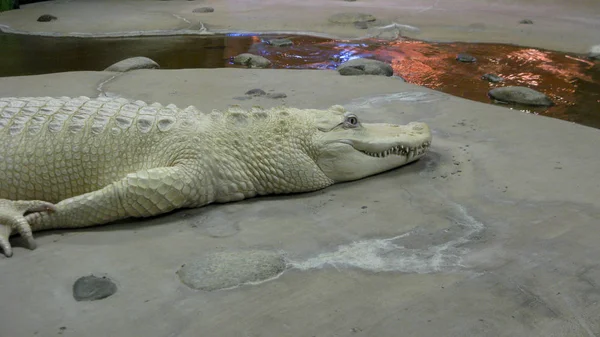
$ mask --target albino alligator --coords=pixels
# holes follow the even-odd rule
[[[75,98],[28,97],[24,98],[0,98],[0,247],[6,256],[12,256],[9,235],[18,232],[33,250],[36,246],[32,233],[39,230],[93,226],[129,217],[149,217],[181,208],[199,207],[213,202],[224,203],[260,195],[314,191],[338,182],[354,180],[379,173],[415,161],[424,155],[431,143],[432,136],[426,124],[413,122],[403,126],[390,124],[364,124],[353,114],[336,105],[324,110],[282,107],[266,110],[257,108],[247,111],[235,107],[223,112],[202,113],[192,106],[182,110],[171,104],[166,106],[122,99],[81,97]]]

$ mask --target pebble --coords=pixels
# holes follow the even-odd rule
[[[245,94],[245,95],[256,96],[262,96],[266,95],[266,92],[264,90],[257,88],[253,88],[255,89],[248,90]]]
[[[243,53],[238,55],[233,58],[233,63],[235,64],[244,65],[251,68],[265,68],[271,65],[271,61],[262,56],[252,54],[248,53]]]
[[[371,22],[376,21],[376,17],[372,15],[367,13],[351,12],[347,12],[345,13],[338,13],[333,15],[329,17],[328,21],[332,23],[341,24],[353,24],[359,22]]]
[[[474,56],[467,54],[462,53],[457,55],[456,60],[463,62],[469,63],[476,62],[476,58]]]
[[[149,58],[140,56],[141,57],[134,57],[128,58],[113,64],[105,69],[103,71],[126,72],[131,70],[142,69],[155,69],[160,68],[159,64]]]
[[[519,86],[509,86],[496,88],[489,91],[488,95],[492,98],[501,102],[521,104],[535,106],[550,106],[554,105],[553,101],[546,95],[531,88]]]
[[[78,301],[93,301],[107,298],[117,292],[117,286],[110,279],[104,276],[103,277],[99,277],[92,275],[91,275],[78,278],[73,286],[73,297]]]
[[[288,96],[284,93],[280,92],[275,92],[277,93],[271,93],[267,94],[267,97],[273,99],[280,99],[285,98]]]
[[[493,83],[498,83],[504,81],[504,78],[501,77],[497,75],[489,73],[482,75],[481,79],[483,79]]]
[[[214,12],[214,8],[210,7],[199,7],[201,8],[196,8],[191,12],[196,13],[210,13]]]
[[[339,74],[346,76],[367,75],[372,75],[393,76],[393,69],[390,64],[381,61],[370,59],[362,58],[358,58],[345,62],[338,66],[337,71],[338,69]]]
[[[283,47],[292,46],[293,44],[293,42],[291,40],[283,38],[279,39],[276,39],[268,40],[267,43],[274,46],[279,47]]]
[[[40,22],[48,22],[52,21],[57,20],[57,17],[49,14],[45,14],[38,17],[37,21]]]

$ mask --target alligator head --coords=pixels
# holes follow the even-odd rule
[[[362,123],[356,114],[346,111],[340,106],[334,106],[317,115],[317,123],[319,131],[315,136],[314,144],[318,149],[315,161],[324,174],[335,182],[341,182],[359,179],[393,169],[417,160],[423,156],[431,145],[432,137],[431,132],[426,123],[412,122],[406,125],[401,125],[382,123]]]

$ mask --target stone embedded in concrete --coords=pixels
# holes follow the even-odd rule
[[[210,7],[199,7],[201,8],[196,8],[191,12],[196,13],[210,13],[214,12],[214,8]]]
[[[339,24],[353,24],[359,22],[371,22],[376,21],[376,17],[372,15],[367,13],[351,12],[345,12],[343,13],[338,13],[333,15],[329,17],[328,21],[332,23]]]
[[[355,28],[362,29],[368,29],[369,27],[367,22],[355,22],[354,25]]]
[[[256,96],[262,96],[266,95],[266,92],[263,90],[259,88],[253,88],[255,89],[248,90],[245,94],[245,95]]]
[[[354,59],[341,64],[337,69],[340,74],[345,76],[368,75],[372,75],[393,76],[393,68],[388,64],[384,62],[376,60],[370,59],[360,58],[358,59]]]
[[[211,291],[236,287],[244,284],[264,281],[274,277],[282,273],[286,268],[287,264],[283,257],[276,252],[256,250],[244,251],[211,253],[201,257],[199,260],[185,264],[176,272],[182,282],[189,287],[198,290]]]
[[[106,298],[117,292],[117,286],[113,281],[106,277],[99,277],[92,275],[91,275],[78,278],[73,286],[73,297],[78,301],[93,301]]]
[[[37,21],[40,22],[48,22],[52,21],[57,20],[57,17],[49,14],[45,14],[38,17]]]
[[[132,70],[141,69],[155,69],[160,68],[159,64],[149,58],[139,56],[141,57],[134,57],[123,60],[116,63],[104,69],[104,71],[125,72]]]
[[[535,106],[550,106],[555,104],[549,97],[542,93],[527,87],[515,86],[508,86],[506,87],[495,88],[489,91],[489,96],[498,101],[509,103],[514,103]]]
[[[273,99],[279,99],[286,98],[287,96],[287,94],[280,92],[274,92],[276,93],[271,93],[267,94],[267,97]]]
[[[244,65],[250,68],[265,68],[271,65],[271,61],[261,56],[248,53],[243,53],[238,55],[233,58],[233,63],[235,64]]]

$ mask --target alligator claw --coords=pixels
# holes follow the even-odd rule
[[[9,240],[10,235],[16,230],[26,241],[31,250],[35,249],[37,245],[33,237],[31,228],[25,217],[25,214],[39,212],[54,212],[56,209],[54,205],[50,203],[38,200],[24,201],[17,201],[0,199],[0,248],[6,257],[11,257],[13,253]]]

